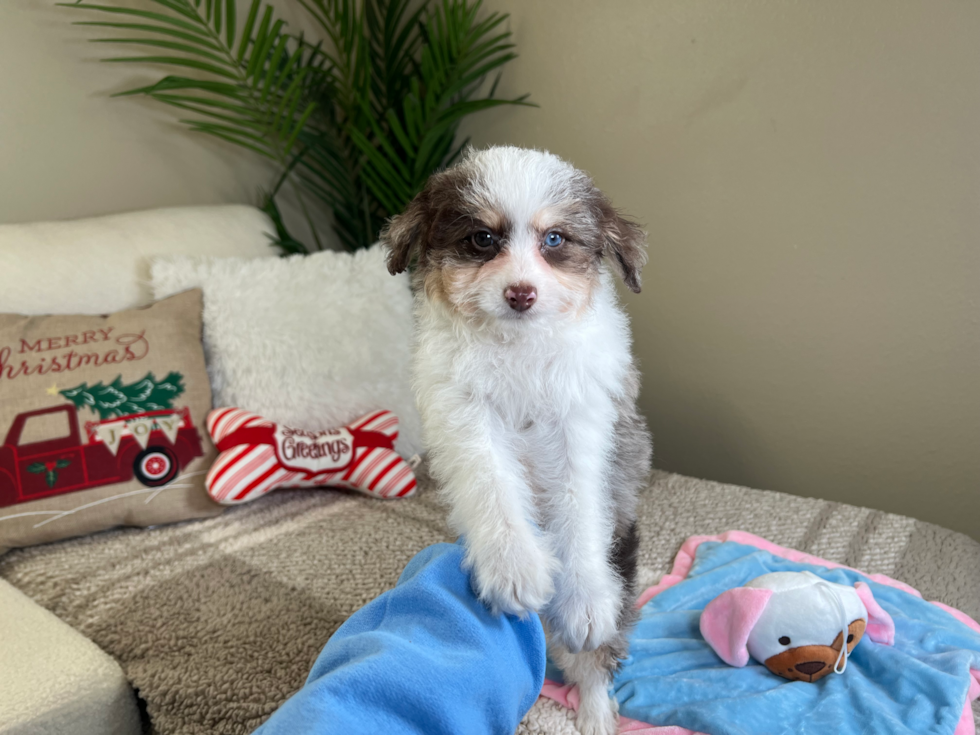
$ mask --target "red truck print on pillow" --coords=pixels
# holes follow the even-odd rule
[[[61,393],[73,403],[21,413],[15,417],[0,449],[0,507],[137,479],[143,486],[156,487],[169,483],[194,459],[203,455],[201,438],[187,408],[170,408],[172,399],[183,392],[180,374],[172,373],[163,381],[154,381],[151,375],[127,387],[118,380],[109,385],[81,386]],[[85,422],[86,440],[82,442],[77,406],[89,406],[101,420]]]

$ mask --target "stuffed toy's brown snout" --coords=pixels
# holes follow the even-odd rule
[[[787,679],[811,682],[815,682],[830,673],[839,659],[842,643],[842,633],[838,633],[832,645],[806,645],[790,648],[765,660],[764,664],[771,672]],[[848,654],[850,654],[863,636],[866,626],[865,620],[857,619],[848,625]]]

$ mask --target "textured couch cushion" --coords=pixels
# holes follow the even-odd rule
[[[10,735],[139,735],[141,728],[135,697],[119,665],[90,641],[7,583],[0,581],[0,718],[0,734]]]
[[[116,656],[141,694],[158,734],[249,733],[303,683],[313,661],[328,638],[352,612],[394,584],[407,561],[424,546],[452,538],[427,480],[419,467],[420,495],[393,504],[335,491],[285,491],[233,509],[218,518],[138,532],[122,530],[0,556],[0,574]],[[904,517],[834,503],[719,484],[658,472],[640,501],[641,583],[647,586],[669,570],[675,553],[687,536],[742,529],[783,545],[875,573],[887,574],[919,588],[927,599],[936,599],[980,617],[980,545],[964,536]],[[567,712],[541,699],[525,719],[519,732],[538,735],[577,732]]]
[[[275,254],[268,237],[273,230],[266,216],[251,206],[229,205],[205,207],[167,208],[70,221],[0,225],[0,313],[41,314],[108,313],[148,303],[151,299],[148,283],[150,257],[168,254],[185,254],[250,257]]]

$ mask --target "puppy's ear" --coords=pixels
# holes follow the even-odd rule
[[[380,240],[388,249],[387,262],[388,270],[392,275],[400,273],[407,269],[414,255],[424,249],[430,219],[429,192],[428,187],[413,199],[402,213],[392,218],[381,232]]]
[[[646,249],[646,235],[639,225],[620,214],[601,193],[598,200],[599,221],[604,241],[603,254],[608,256],[629,289],[638,294],[641,290],[641,271],[647,260]]]

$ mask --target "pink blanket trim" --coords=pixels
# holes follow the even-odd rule
[[[791,561],[822,566],[830,569],[841,568],[858,572],[874,582],[902,590],[921,599],[922,595],[918,591],[906,584],[881,574],[868,575],[855,569],[795,550],[779,546],[765,539],[743,531],[733,530],[717,535],[692,536],[685,541],[675,558],[672,571],[661,578],[660,582],[644,591],[637,600],[636,607],[640,608],[661,592],[685,579],[692,568],[697,548],[704,542],[724,542],[729,541],[755,547]],[[638,735],[706,735],[676,726],[656,726],[621,716],[619,724],[620,733],[634,733]],[[980,670],[971,670],[971,680],[963,712],[953,735],[975,735],[975,723],[970,702],[980,697]],[[546,678],[540,694],[566,707],[576,710],[579,705],[577,687],[570,685],[561,685]],[[937,601],[932,603],[972,629],[980,633],[980,624],[963,612]]]
[[[705,735],[702,733],[697,733],[681,727],[673,726],[653,726],[638,720],[637,721],[620,715],[619,722],[619,732],[637,735]],[[541,691],[541,696],[554,700],[566,708],[577,710],[579,702],[577,686],[573,685],[562,685],[546,679]]]

